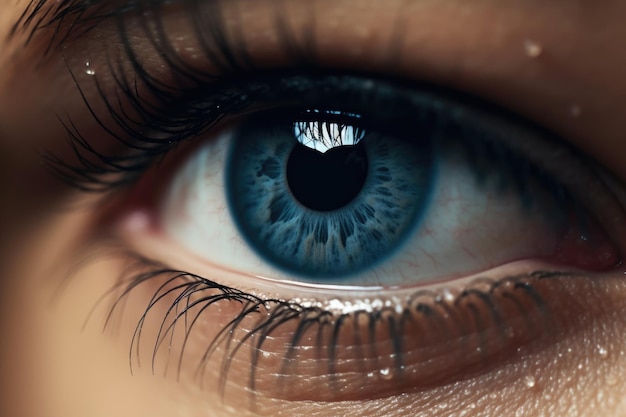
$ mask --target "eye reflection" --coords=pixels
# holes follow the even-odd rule
[[[299,121],[294,123],[294,135],[300,146],[295,146],[288,157],[286,168],[287,185],[294,198],[304,206],[314,211],[334,211],[347,205],[359,194],[367,179],[369,170],[368,157],[365,147],[360,143],[366,134],[364,130],[354,126],[320,121]],[[272,175],[276,177],[281,174],[281,166],[275,160]]]
[[[344,146],[353,146],[358,144],[364,137],[366,133],[364,130],[356,126],[322,121],[299,121],[294,124],[294,136],[298,142],[308,148],[324,153],[333,148]],[[332,114],[340,116],[344,113],[338,111],[322,112],[318,110],[309,113],[317,114],[324,113]],[[358,119],[359,115],[349,114],[348,117]]]
[[[365,183],[369,173],[368,155],[365,146],[358,144],[333,146],[322,151],[303,146],[296,146],[289,155],[286,168],[286,176],[289,189],[295,199],[304,206],[312,210],[325,212],[337,210],[349,204],[359,195]]]

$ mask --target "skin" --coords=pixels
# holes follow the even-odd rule
[[[89,60],[96,69],[103,59],[99,51],[111,34],[106,26],[67,45],[65,62],[56,54],[37,67],[38,41],[23,47],[22,32],[10,40],[5,35],[26,6],[26,1],[0,0],[0,191],[4,197],[0,206],[0,331],[3,341],[0,350],[0,402],[3,416],[176,416],[283,415],[496,416],[620,416],[626,414],[626,310],[626,288],[622,270],[602,276],[580,302],[581,310],[560,336],[528,349],[489,369],[419,391],[325,403],[282,400],[264,402],[262,410],[250,411],[244,401],[222,402],[213,386],[199,387],[185,372],[178,382],[175,373],[153,375],[147,365],[129,373],[128,350],[131,335],[151,293],[132,294],[114,331],[101,332],[108,309],[98,308],[83,326],[98,298],[114,284],[122,265],[116,260],[92,263],[79,271],[59,294],[60,277],[77,259],[78,248],[99,238],[90,233],[103,215],[98,210],[68,209],[67,202],[86,204],[92,197],[58,183],[40,168],[41,149],[67,153],[66,133],[56,116],[69,113],[86,130],[92,122],[65,65],[76,68]],[[626,119],[621,115],[626,107],[626,58],[621,40],[626,38],[626,3],[619,0],[584,1],[412,0],[382,2],[365,0],[319,1],[312,6],[317,15],[315,35],[321,63],[336,68],[358,69],[444,84],[492,100],[557,133],[594,159],[615,177],[615,192],[620,197],[626,175]],[[241,15],[246,41],[261,61],[277,65],[286,58],[278,51],[268,3],[248,1]],[[400,55],[389,65],[388,44],[399,16],[406,23]],[[296,0],[284,11],[292,27],[305,26],[312,9]],[[529,39],[541,45],[541,55],[533,57],[524,47]],[[181,16],[172,11],[170,26],[184,35]],[[160,322],[147,322],[146,334],[155,334]],[[246,361],[233,364],[235,374],[246,372]],[[193,55],[193,49],[186,58],[200,66],[209,65]],[[189,266],[183,255],[176,255],[177,262]],[[153,256],[166,246],[155,244]],[[137,38],[138,49],[148,41]],[[105,90],[114,84],[105,80]],[[80,73],[79,82],[89,76]]]

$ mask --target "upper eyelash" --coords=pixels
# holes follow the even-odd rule
[[[204,68],[194,68],[183,61],[171,44],[162,22],[161,10],[162,0],[134,1],[126,2],[124,8],[110,10],[96,7],[100,1],[64,0],[52,10],[44,8],[48,0],[33,0],[13,29],[13,33],[21,26],[32,30],[31,35],[40,30],[56,26],[52,42],[62,44],[79,25],[73,23],[64,31],[60,29],[64,21],[83,18],[83,14],[89,13],[87,21],[92,23],[80,33],[94,29],[104,20],[115,19],[125,57],[107,57],[109,73],[118,88],[113,100],[106,96],[96,77],[94,81],[99,98],[110,114],[103,116],[97,114],[69,64],[67,66],[87,108],[105,135],[129,148],[136,148],[142,152],[121,156],[112,156],[100,153],[81,133],[70,118],[62,118],[72,150],[79,164],[70,164],[54,154],[43,154],[43,161],[52,174],[81,191],[102,193],[128,185],[159,156],[164,154],[183,140],[204,133],[226,116],[240,112],[253,103],[254,83],[246,83],[251,74],[259,71],[247,51],[243,38],[238,31],[227,31],[221,18],[221,0],[202,1],[202,10],[210,9],[211,13],[199,13],[200,6],[195,2],[179,0],[188,7],[199,9],[189,13],[202,50],[218,73],[208,73]],[[301,44],[294,41],[293,31],[277,8],[276,27],[280,43],[296,69],[315,72],[318,68],[312,29],[308,24],[301,28],[303,35]],[[126,13],[150,10],[152,17],[142,14],[141,27],[150,43],[169,69],[171,77],[169,81],[154,78],[143,66],[136,54],[127,32]],[[173,126],[169,112],[175,109],[178,99],[201,87],[219,111],[205,111],[201,120],[179,120],[177,126]],[[146,135],[143,131],[147,126],[167,137],[158,139]],[[123,69],[127,63],[132,67],[133,75],[130,79]],[[136,113],[139,119],[134,121],[129,116],[130,111]],[[104,118],[111,118],[113,123],[105,122]]]
[[[167,64],[177,81],[207,84],[222,78],[217,74],[211,74],[185,65],[172,48],[162,25],[160,8],[165,0],[126,0],[121,7],[99,0],[65,0],[53,4],[48,0],[32,0],[10,30],[9,38],[15,37],[17,33],[26,31],[28,35],[24,43],[28,44],[40,32],[51,33],[43,57],[67,42],[74,36],[82,36],[95,29],[104,21],[115,19],[126,58],[108,59],[109,71],[118,87],[116,99],[124,98],[124,102],[142,117],[144,122],[133,126],[125,107],[118,108],[104,93],[96,78],[95,83],[97,92],[113,120],[113,124],[109,125],[94,111],[90,101],[69,65],[68,69],[95,123],[103,129],[104,134],[128,147],[141,149],[141,154],[121,156],[112,156],[101,153],[78,130],[71,118],[59,118],[65,128],[72,153],[78,162],[72,165],[53,153],[44,153],[41,158],[51,174],[81,191],[100,193],[120,188],[132,183],[139,173],[143,172],[157,156],[164,154],[181,140],[200,133],[219,121],[221,116],[236,103],[223,101],[220,105],[224,111],[213,116],[205,115],[205,123],[194,132],[190,125],[186,125],[183,134],[169,137],[169,141],[156,141],[141,134],[139,129],[145,125],[160,126],[155,121],[162,120],[163,114],[155,110],[156,104],[145,101],[138,95],[138,84],[165,112],[183,89],[176,83],[169,85],[151,76],[139,62],[128,36],[126,24],[126,14],[133,12],[152,12],[153,20],[142,13],[141,26],[153,46]],[[246,58],[245,47],[238,45],[228,36],[221,19],[221,0],[206,0],[201,3],[206,8],[211,8],[214,13],[203,17],[202,26],[210,28],[210,36],[206,37],[206,30],[200,31],[197,13],[191,13],[203,51],[212,57],[211,62],[225,74],[247,73],[253,69],[252,61]],[[124,62],[132,66],[134,73],[132,80],[127,77],[122,69]],[[188,7],[198,7],[197,3],[185,0],[179,0]],[[109,174],[125,174],[111,179]],[[114,132],[113,129],[121,129],[124,135]],[[285,44],[290,42],[283,36]]]
[[[53,154],[44,154],[44,160],[53,173],[82,191],[103,192],[129,184],[157,158],[183,142],[208,132],[225,117],[243,113],[254,105],[279,104],[286,101],[297,100],[295,104],[310,103],[317,100],[321,106],[328,105],[325,101],[331,98],[336,102],[342,99],[339,94],[356,96],[355,91],[364,87],[367,83],[376,83],[375,79],[355,77],[344,73],[308,69],[292,70],[264,73],[212,81],[176,91],[174,87],[160,87],[152,83],[149,91],[159,102],[148,103],[123,75],[113,75],[120,90],[115,100],[121,103],[118,110],[95,79],[96,88],[113,122],[109,125],[93,109],[87,97],[83,94],[83,99],[96,123],[102,128],[104,134],[125,146],[130,151],[122,156],[107,156],[91,146],[89,139],[82,136],[71,120],[64,124],[73,150],[79,162],[78,166],[71,165]],[[451,100],[460,106],[466,101],[465,108],[476,107],[489,114],[506,113],[474,98],[464,97]],[[408,86],[407,91],[416,89],[426,96],[448,100],[455,94],[435,86],[413,86]],[[368,98],[379,98],[391,105],[385,79],[383,83],[369,93]],[[380,106],[377,117],[399,117],[391,111]],[[417,97],[418,102],[435,116],[434,105],[424,105],[422,97]],[[137,114],[137,118],[128,117],[129,111],[124,104]],[[503,119],[516,121],[512,115],[504,114]],[[120,101],[119,93],[128,99],[124,103]],[[334,91],[330,93],[319,92],[315,89]],[[112,176],[107,174],[125,174]]]

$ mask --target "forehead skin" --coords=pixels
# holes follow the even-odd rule
[[[39,165],[39,150],[61,148],[66,135],[56,116],[66,112],[88,120],[87,113],[67,70],[64,59],[90,60],[108,35],[96,31],[67,47],[63,58],[56,51],[40,67],[36,64],[46,40],[36,39],[25,47],[27,31],[8,39],[7,34],[26,6],[25,0],[0,0],[0,195],[4,196],[0,208],[0,331],[5,341],[0,349],[1,390],[0,401],[12,415],[82,417],[81,411],[98,409],[101,415],[230,415],[210,412],[214,406],[200,391],[188,393],[183,385],[144,375],[129,378],[127,353],[121,340],[110,341],[97,331],[79,333],[93,298],[82,298],[83,292],[99,295],[107,290],[109,277],[101,271],[91,271],[103,281],[100,289],[82,285],[72,286],[62,305],[49,313],[50,288],[39,288],[46,260],[61,253],[66,241],[80,234],[90,221],[74,217],[55,223],[43,215],[55,200],[70,193],[48,178]],[[385,55],[397,20],[405,19],[402,58],[394,61],[393,70],[398,76],[441,83],[488,98],[550,128],[591,155],[622,179],[626,178],[625,119],[626,99],[626,54],[621,40],[626,39],[626,2],[619,0],[504,1],[500,0],[316,0],[316,34],[322,63],[335,67],[363,68],[381,72],[391,70]],[[367,415],[400,415],[410,407],[412,415],[435,416],[470,410],[466,416],[535,415],[579,416],[583,415],[624,416],[626,357],[615,354],[610,361],[600,362],[589,340],[599,340],[614,353],[624,349],[626,290],[616,284],[613,299],[604,306],[597,300],[601,318],[587,334],[576,335],[541,356],[518,365],[515,375],[534,373],[546,390],[523,391],[511,379],[508,386],[494,385],[495,376],[424,394],[417,402],[400,397],[395,403],[371,402]],[[272,50],[266,35],[265,1],[249,1],[244,17],[252,50]],[[360,404],[346,405],[342,413],[323,405],[310,404],[311,415],[363,415]],[[310,15],[304,1],[292,1],[288,13],[295,27],[305,25]],[[529,56],[525,46],[530,39],[542,46],[540,57]],[[552,365],[551,359],[572,348],[570,359]],[[73,403],[61,401],[69,389]]]

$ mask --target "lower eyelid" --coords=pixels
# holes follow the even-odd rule
[[[169,270],[157,274],[159,266],[133,258],[122,261],[135,265],[126,274],[117,294],[130,287],[156,302],[148,307],[131,347],[133,358],[145,364],[153,353],[155,370],[176,374],[176,364],[180,360],[179,377],[201,384],[203,390],[220,393],[226,403],[245,395],[251,407],[270,399],[329,401],[383,398],[402,392],[418,392],[489,372],[517,358],[521,347],[528,351],[550,345],[585,326],[587,316],[596,315],[613,302],[607,294],[611,280],[605,277],[553,272],[521,274],[497,280],[477,280],[466,288],[418,292],[408,303],[376,301],[373,294],[361,309],[356,302],[341,305],[340,299],[326,304],[308,304],[299,299],[286,301],[223,287],[223,276],[218,272],[206,274],[220,284],[196,276]],[[402,331],[398,326],[404,320]]]

